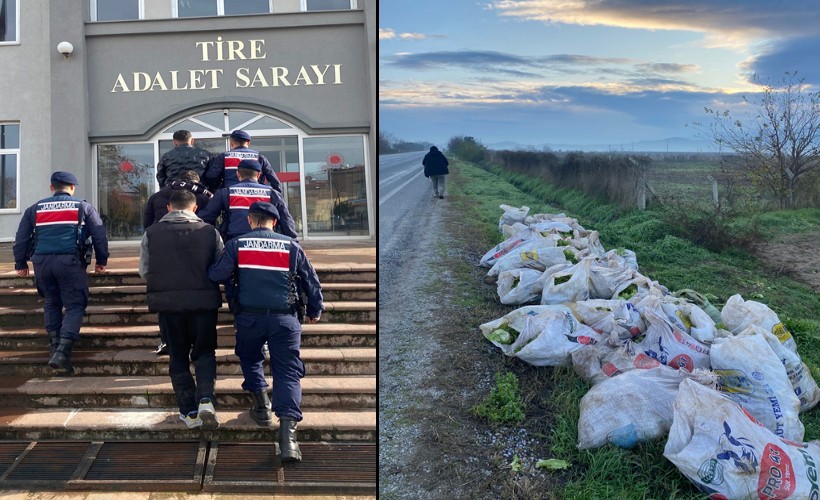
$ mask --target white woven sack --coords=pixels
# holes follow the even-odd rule
[[[488,276],[498,276],[501,272],[518,268],[525,268],[536,269],[543,271],[554,265],[567,262],[567,258],[562,247],[555,247],[555,240],[548,237],[541,237],[538,239],[530,240],[517,247],[502,257],[498,259],[488,272]]]
[[[719,377],[718,389],[743,407],[767,428],[784,439],[803,440],[804,428],[799,418],[800,402],[793,390],[785,368],[764,337],[760,335],[745,335],[716,339],[711,347],[710,359],[714,373]]]
[[[568,269],[553,274],[549,277],[544,285],[541,300],[541,304],[559,304],[576,302],[589,299],[589,272],[593,258],[586,258]],[[570,276],[569,280],[565,282],[556,284],[555,280],[566,276]]]
[[[716,391],[685,379],[680,385],[674,407],[674,418],[663,455],[670,461],[709,498],[738,499],[754,498],[789,499],[816,499],[820,494],[820,442],[801,443],[782,439],[760,425],[741,407]]]
[[[772,333],[791,351],[797,352],[797,345],[791,334],[785,327],[774,311],[764,304],[753,301],[744,301],[740,295],[736,294],[728,299],[721,312],[721,319],[728,329],[736,334],[741,332],[751,325],[756,326]]]
[[[658,361],[641,352],[636,353],[627,346],[612,347],[603,343],[586,347],[572,353],[572,364],[574,372],[580,377],[591,384],[595,385],[605,380],[635,369],[649,369],[661,366]]]
[[[527,229],[507,238],[506,240],[498,244],[488,251],[480,260],[479,265],[483,267],[491,268],[499,259],[505,256],[511,251],[529,241],[542,238],[539,232],[527,228]]]
[[[634,338],[644,332],[646,328],[644,321],[633,305],[626,301],[619,300],[590,299],[577,302],[575,306],[575,311],[581,322],[602,333],[609,333],[612,340],[625,340]]]
[[[816,406],[820,398],[820,390],[809,369],[802,361],[799,355],[791,351],[780,343],[779,339],[772,334],[758,327],[750,326],[737,336],[754,335],[761,335],[767,342],[775,354],[783,364],[793,389],[800,402],[800,412],[805,412]]]
[[[624,448],[632,448],[638,443],[665,436],[673,421],[673,405],[679,385],[686,376],[683,372],[664,366],[654,368],[645,370],[633,370],[603,381],[590,389],[580,402],[580,416],[578,426],[578,448],[583,449],[600,447],[608,443]]]
[[[663,317],[657,314],[657,310],[646,308],[642,314],[647,326],[644,339],[635,345],[646,354],[656,359],[666,366],[691,372],[695,369],[710,369],[710,347],[698,341],[686,333],[676,328]]]
[[[505,212],[501,215],[498,226],[500,231],[503,225],[511,225],[517,222],[523,223],[530,209],[529,207],[523,206],[519,208],[510,206],[505,204],[503,204],[498,207]]]
[[[537,302],[541,295],[542,289],[542,285],[539,279],[543,271],[528,269],[513,269],[511,270],[502,272],[499,276],[497,286],[497,290],[501,303],[506,304],[525,304],[531,302]]]

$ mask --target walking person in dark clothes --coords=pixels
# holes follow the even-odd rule
[[[207,431],[220,427],[214,406],[215,397],[217,330],[218,309],[223,305],[219,286],[208,278],[207,269],[218,260],[223,248],[222,239],[214,227],[195,216],[196,196],[188,190],[177,190],[171,195],[168,214],[145,231],[141,242],[139,273],[147,282],[147,303],[150,312],[158,312],[159,323],[166,333],[169,353],[169,373],[179,409],[180,419],[191,429],[201,427]],[[194,364],[196,380],[191,376],[189,358]]]
[[[196,197],[196,211],[200,212],[214,195],[204,185],[199,183],[201,177],[193,170],[186,170],[160,190],[149,197],[147,201],[143,219],[143,227],[146,229],[156,222],[160,221],[169,211],[170,198],[175,191],[180,190],[192,191]],[[155,351],[156,355],[168,355],[168,350],[166,333],[160,324],[160,343]]]
[[[78,338],[89,295],[88,279],[86,270],[91,258],[89,238],[96,258],[95,273],[105,273],[109,255],[106,231],[98,213],[89,203],[73,196],[79,180],[71,172],[54,172],[51,177],[51,197],[40,200],[26,210],[20,222],[13,247],[16,274],[22,277],[29,276],[27,261],[31,260],[34,267],[37,291],[44,300],[45,327],[51,343],[49,366],[57,371],[70,375],[75,373],[70,357],[73,344]]]
[[[212,157],[202,177],[205,184],[214,192],[223,187],[230,187],[241,181],[237,174],[237,169],[240,162],[244,160],[253,160],[259,162],[261,169],[261,175],[270,185],[275,190],[282,194],[282,186],[272,166],[265,156],[257,151],[250,148],[251,136],[245,130],[234,130],[229,137],[231,150]]]
[[[433,196],[442,199],[444,198],[445,182],[445,176],[449,174],[448,167],[449,163],[447,159],[435,146],[431,146],[429,151],[425,156],[422,162],[424,169],[424,175],[432,180],[433,186]]]
[[[272,231],[280,214],[269,202],[255,202],[249,208],[247,217],[251,231],[226,243],[224,251],[218,262],[209,268],[208,275],[212,280],[223,282],[233,278],[237,281],[236,348],[244,378],[242,388],[251,393],[253,406],[250,410],[250,417],[260,426],[270,426],[272,421],[271,408],[280,421],[279,432],[279,444],[282,462],[300,461],[302,457],[296,434],[297,423],[303,419],[301,408],[302,393],[300,380],[305,374],[305,366],[300,357],[301,325],[297,318],[296,301],[299,286],[303,288],[307,297],[306,316],[309,323],[318,323],[324,307],[321,286],[316,273],[301,247],[290,238]],[[264,359],[262,347],[266,342],[269,348],[273,381],[272,406],[263,367]]]
[[[263,168],[259,161],[248,159],[238,163],[236,171],[238,182],[228,187],[218,190],[206,208],[199,212],[199,216],[206,222],[215,224],[220,214],[222,215],[222,224],[220,231],[225,241],[241,235],[251,230],[247,218],[248,210],[251,204],[257,201],[269,202],[275,206],[280,216],[275,231],[294,239],[298,238],[295,222],[288,209],[280,192],[269,186],[258,183]]]

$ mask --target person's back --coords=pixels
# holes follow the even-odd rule
[[[195,195],[188,190],[177,190],[171,196],[169,213],[145,231],[141,242],[139,273],[147,282],[147,303],[150,312],[157,312],[161,330],[165,330],[169,356],[169,374],[180,411],[180,419],[190,428],[201,427],[208,430],[215,430],[219,425],[214,406],[216,370],[215,350],[217,345],[216,325],[222,301],[219,286],[207,278],[207,270],[221,255],[223,244],[217,230],[194,215]],[[191,376],[189,359],[194,364],[196,380]]]
[[[269,161],[259,152],[250,148],[250,135],[242,130],[236,130],[231,133],[229,140],[231,150],[216,155],[210,160],[202,177],[204,182],[210,190],[215,191],[224,187],[231,187],[242,180],[238,175],[238,165],[243,161],[250,160],[258,162],[261,167],[261,180],[267,181],[274,190],[282,194],[282,186]]]
[[[196,197],[196,212],[201,211],[209,202],[213,195],[205,186],[199,183],[201,177],[194,171],[190,170],[182,173],[175,179],[166,184],[166,186],[150,196],[146,203],[143,219],[143,228],[147,228],[164,217],[168,212],[168,206],[170,198],[174,191],[184,189],[193,192]]]
[[[295,222],[286,205],[280,193],[275,190],[270,186],[260,184],[257,180],[262,168],[260,162],[253,160],[243,160],[237,167],[237,175],[240,180],[236,184],[220,189],[206,208],[199,213],[200,217],[208,223],[214,224],[221,213],[223,219],[220,231],[226,241],[246,233],[251,229],[247,219],[248,209],[255,202],[270,202],[277,208],[281,219],[277,225],[277,231],[291,238],[297,239]]]
[[[422,162],[424,169],[424,173],[425,177],[430,178],[433,185],[433,197],[443,198],[446,177],[449,173],[448,167],[449,163],[445,156],[434,146],[431,146],[429,151],[425,156]]]
[[[211,158],[210,152],[194,146],[194,141],[190,132],[185,130],[177,130],[173,136],[175,148],[163,154],[157,167],[157,180],[162,188],[170,181],[179,177],[186,171],[193,171],[201,176],[204,172]]]

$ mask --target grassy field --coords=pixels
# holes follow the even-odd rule
[[[599,231],[605,249],[624,247],[636,252],[641,272],[672,290],[689,288],[716,296],[719,309],[729,296],[739,293],[744,297],[768,304],[795,336],[800,352],[816,379],[820,379],[820,296],[805,286],[782,276],[767,275],[756,258],[739,250],[713,254],[683,238],[670,235],[661,215],[655,211],[626,211],[588,198],[576,192],[555,189],[526,177],[495,170],[487,171],[456,159],[452,163],[448,189],[452,196],[452,208],[460,212],[460,219],[475,235],[473,243],[484,252],[503,239],[497,228],[501,204],[530,206],[530,214],[563,212],[578,219],[585,228]],[[539,436],[549,444],[550,458],[567,460],[572,466],[565,470],[541,472],[556,489],[550,496],[557,498],[593,499],[704,498],[662,455],[665,438],[627,450],[609,446],[587,452],[576,449],[580,399],[590,388],[569,369],[532,368],[517,360],[507,363],[518,374],[525,391],[524,400],[528,414],[524,426],[532,422],[549,422],[546,426],[529,428],[531,434]],[[805,231],[820,227],[820,210],[758,215],[759,221],[772,237],[790,231]],[[800,416],[806,427],[805,440],[820,439],[820,410],[815,409]],[[533,417],[534,412],[550,413],[550,418]],[[478,331],[479,320],[469,326]],[[476,342],[486,342],[477,333]],[[469,279],[469,272],[459,279]]]

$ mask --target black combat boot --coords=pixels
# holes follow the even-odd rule
[[[49,362],[49,366],[54,369],[63,372],[68,375],[73,375],[74,370],[70,360],[70,356],[72,348],[73,340],[65,338],[60,338],[59,343]]]
[[[297,421],[286,418],[280,418],[279,443],[281,455],[280,459],[282,463],[295,462],[301,462],[302,456],[299,445],[296,438]]]
[[[271,402],[266,390],[264,389],[251,393],[251,397],[253,406],[249,412],[251,418],[256,422],[258,426],[266,427],[271,425],[272,421],[271,410]]]
[[[50,347],[49,356],[53,356],[59,344],[59,332],[52,331],[47,332],[50,342]]]

